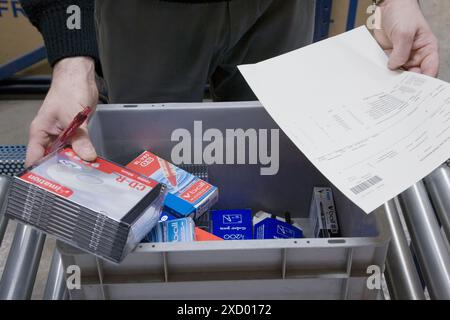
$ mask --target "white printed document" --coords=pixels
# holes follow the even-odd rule
[[[239,69],[267,111],[295,144],[322,173],[350,199],[368,214],[425,177],[450,157],[450,84],[430,77],[403,71],[391,71],[387,68],[388,58],[366,27],[360,27],[344,34],[253,65],[242,65]]]

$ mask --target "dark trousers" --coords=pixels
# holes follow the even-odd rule
[[[237,65],[258,62],[304,46],[312,42],[314,23],[315,0],[236,0],[220,2],[190,4],[152,0],[96,0],[97,33],[101,60],[110,103],[198,102],[203,100],[205,86],[208,82],[214,101],[232,101],[257,100],[238,70]]]

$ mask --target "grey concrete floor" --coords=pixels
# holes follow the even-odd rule
[[[41,100],[0,100],[0,145],[11,144],[26,144],[27,140],[27,136],[28,126],[39,108]],[[433,30],[440,41],[441,53],[441,68],[439,78],[446,81],[450,81],[450,39],[447,35],[450,28],[450,1],[444,0],[428,0],[421,1],[424,12]],[[50,262],[54,246],[54,239],[47,238],[32,298],[37,299],[41,298],[44,288]],[[4,241],[0,249],[0,274],[2,273],[10,245],[13,238],[15,227],[15,223],[10,221]]]

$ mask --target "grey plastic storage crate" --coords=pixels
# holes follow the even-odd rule
[[[72,299],[132,298],[171,299],[266,299],[374,299],[379,297],[379,290],[367,288],[368,266],[378,266],[382,272],[389,240],[384,217],[376,212],[368,216],[334,188],[335,199],[342,238],[330,239],[308,239],[231,241],[210,242],[142,244],[119,265],[108,263],[61,243],[57,247],[61,254],[64,266],[80,265],[82,289],[70,291]],[[179,142],[171,139],[174,130],[183,128],[192,133],[192,144],[199,143],[202,138],[193,133],[194,121],[201,121],[203,132],[210,128],[218,128],[226,137],[226,129],[270,129],[279,129],[274,122],[258,102],[222,103],[144,105],[100,105],[90,124],[90,133],[100,155],[124,165],[147,147],[157,154],[170,160],[172,148]],[[208,167],[210,181],[219,187],[219,201],[215,208],[249,208],[276,213],[289,212],[303,226],[306,236],[310,235],[308,215],[313,186],[326,186],[330,184],[312,165],[280,130],[279,149],[279,173],[272,176],[261,176],[261,164],[215,164]]]

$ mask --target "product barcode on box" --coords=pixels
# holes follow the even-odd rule
[[[350,189],[355,195],[357,195],[365,191],[379,183],[383,181],[383,179],[378,176],[375,176],[358,185]]]

